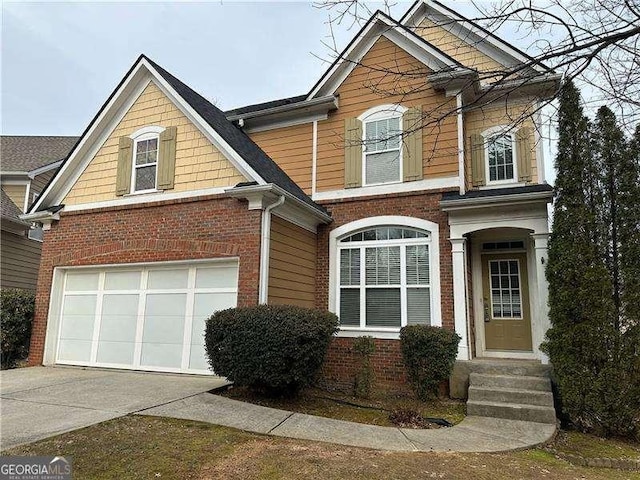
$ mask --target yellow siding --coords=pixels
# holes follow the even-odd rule
[[[12,185],[2,184],[2,189],[17,207],[23,212],[24,206],[25,197],[26,189],[26,185]]]
[[[471,172],[470,136],[475,133],[480,134],[487,129],[493,126],[506,126],[505,130],[511,129],[512,133],[524,126],[531,127],[535,132],[535,126],[530,116],[535,108],[535,104],[533,99],[524,100],[520,103],[495,103],[482,108],[465,113],[464,118],[465,146],[465,160],[466,158],[465,173],[466,182],[468,189],[472,185]],[[535,144],[535,134],[531,135],[531,158],[532,164],[531,171],[533,184],[538,182],[536,155],[537,149]]]
[[[295,182],[308,194],[311,194],[312,164],[312,123],[281,128],[249,134],[253,141],[265,151],[289,176]]]
[[[384,104],[400,104],[407,107],[420,106],[426,118],[423,133],[423,171],[425,179],[457,175],[457,119],[455,114],[445,115],[455,110],[455,97],[448,98],[424,84],[424,78],[429,72],[424,65],[384,37],[381,37],[338,89],[340,106],[337,111],[331,112],[328,119],[318,122],[317,191],[324,191],[341,189],[345,187],[344,170],[344,123],[346,118],[357,117],[370,108]]]
[[[465,66],[471,68],[476,69],[482,72],[499,72],[504,71],[505,67],[481,52],[471,44],[464,41],[455,35],[428,19],[424,19],[416,29],[415,31],[426,40]]]
[[[154,83],[150,83],[99,150],[64,200],[63,204],[72,205],[111,200],[118,198],[115,193],[119,138],[128,135],[145,126],[159,125],[164,127],[177,126],[175,186],[171,192],[178,192],[234,185],[245,180],[237,170],[206,138],[159,89]]]
[[[315,285],[317,250],[316,235],[279,217],[272,216],[269,268],[268,304],[287,304],[308,307],[315,307]]]

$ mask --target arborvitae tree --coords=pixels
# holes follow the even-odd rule
[[[607,390],[607,370],[611,363],[608,341],[611,337],[611,325],[613,306],[610,281],[598,243],[597,201],[598,187],[588,121],[583,113],[579,92],[571,82],[561,90],[558,126],[559,136],[556,164],[557,170],[553,226],[550,238],[546,272],[549,285],[549,299],[551,328],[547,333],[547,340],[543,347],[548,354],[553,365],[564,413],[579,427],[586,430],[600,430],[604,433],[609,433],[607,429],[602,429],[599,420],[606,405],[602,398]]]

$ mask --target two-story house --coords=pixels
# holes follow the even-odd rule
[[[77,137],[41,136],[0,136],[0,143],[1,231],[0,248],[0,288],[17,288],[35,291],[37,282],[43,233],[41,228],[32,228],[31,222],[20,219],[20,215],[24,213],[43,190],[77,140]]]
[[[374,367],[379,385],[392,388],[404,380],[398,330],[405,325],[427,324],[455,330],[461,337],[458,359],[489,357],[545,360],[538,347],[548,326],[544,265],[548,232],[547,209],[553,191],[545,182],[543,157],[537,132],[537,105],[556,91],[561,77],[525,54],[437,2],[419,0],[399,22],[378,11],[306,94],[224,112],[144,55],[137,60],[96,115],[52,181],[24,218],[45,225],[44,245],[30,360],[32,364],[65,364],[190,373],[207,373],[203,336],[205,318],[218,309],[262,303],[288,303],[331,310],[340,316],[340,330],[332,345],[323,374],[326,384],[349,385],[352,338],[369,334],[377,339]]]

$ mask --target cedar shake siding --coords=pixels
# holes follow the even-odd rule
[[[63,201],[64,205],[72,205],[92,203],[117,199],[116,190],[116,178],[120,137],[130,135],[140,128],[148,126],[177,127],[174,186],[172,192],[231,186],[246,180],[237,170],[160,90],[152,81],[132,106],[96,154]]]
[[[276,216],[272,216],[269,269],[268,298],[268,304],[287,304],[305,307],[315,307],[316,283],[317,240],[315,234]]]

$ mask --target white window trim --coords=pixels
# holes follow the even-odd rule
[[[329,302],[328,309],[335,314],[339,314],[339,306],[338,302],[340,285],[339,278],[340,271],[339,266],[339,249],[338,244],[339,240],[348,234],[364,229],[382,226],[392,226],[412,228],[426,231],[430,233],[429,245],[430,255],[430,282],[431,306],[431,326],[442,326],[441,306],[440,271],[439,228],[438,223],[412,217],[400,216],[377,216],[354,221],[337,228],[330,232],[329,241]],[[337,336],[341,337],[352,337],[366,334],[379,338],[398,339],[400,328],[369,327],[365,328],[351,327],[340,327]],[[382,245],[385,241],[373,242]]]
[[[133,140],[132,155],[132,165],[130,195],[135,195],[158,192],[157,186],[158,176],[158,162],[160,150],[160,135],[166,128],[159,126],[144,126],[129,136]],[[157,155],[155,165],[156,169],[155,182],[155,187],[151,189],[139,190],[135,190],[136,184],[135,182],[137,165],[136,164],[136,157],[137,143],[148,140],[157,138]],[[145,164],[144,167],[152,166],[149,164]]]
[[[485,173],[486,183],[485,187],[491,187],[496,186],[501,187],[507,185],[523,185],[525,184],[518,181],[518,175],[517,166],[518,162],[517,153],[515,132],[512,127],[505,125],[490,127],[481,133],[484,139],[484,143]],[[511,139],[512,145],[513,179],[498,180],[490,181],[489,156],[489,144],[491,138],[498,135],[509,135]]]
[[[387,182],[366,183],[366,162],[367,158],[366,145],[366,123],[394,118],[399,118],[399,127],[401,132],[403,132],[403,116],[408,108],[398,104],[385,104],[370,108],[357,117],[362,123],[362,173],[362,186],[372,186],[396,184],[403,182],[403,137],[400,138],[399,151],[399,179]],[[385,153],[383,152],[373,152],[376,153]]]

